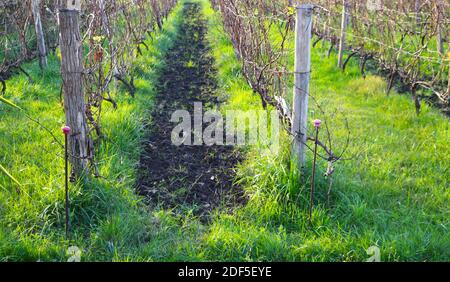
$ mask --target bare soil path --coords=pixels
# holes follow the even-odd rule
[[[186,3],[183,9],[182,20],[178,35],[171,49],[165,54],[163,67],[160,72],[157,87],[156,106],[152,113],[152,124],[148,129],[148,136],[143,144],[144,148],[140,163],[138,189],[139,193],[147,197],[151,206],[161,206],[165,208],[193,208],[196,215],[206,218],[211,211],[218,207],[229,209],[244,201],[242,190],[232,183],[235,175],[234,168],[241,159],[240,154],[237,149],[227,146],[174,146],[171,141],[171,133],[176,124],[170,122],[172,113],[176,110],[188,110],[193,116],[194,102],[202,102],[205,110],[221,103],[216,95],[217,85],[215,78],[214,60],[211,55],[206,37],[207,29],[207,24],[201,12],[201,5],[193,3]]]

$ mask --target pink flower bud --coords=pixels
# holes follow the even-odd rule
[[[69,135],[71,131],[71,128],[67,126],[65,126],[62,128],[62,132],[66,135]]]
[[[317,119],[313,121],[314,125],[316,128],[320,128],[322,121],[318,119]]]

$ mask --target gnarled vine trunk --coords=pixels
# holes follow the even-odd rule
[[[73,10],[61,9],[59,12],[60,36],[60,44],[62,61],[61,62],[61,73],[63,81],[64,99],[64,106],[66,117],[66,123],[72,130],[69,139],[70,159],[72,167],[72,177],[79,177],[88,170],[88,160],[91,159],[92,149],[85,113],[86,108],[83,90],[83,82],[82,78],[83,72],[83,60],[82,40],[79,28],[79,11]]]

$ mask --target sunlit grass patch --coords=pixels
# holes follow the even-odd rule
[[[317,101],[328,113],[337,112],[330,120],[336,149],[343,147],[348,133],[344,125],[347,118],[350,126],[351,142],[347,156],[352,159],[338,164],[333,181],[330,207],[327,203],[328,181],[322,176],[326,168],[326,162],[320,161],[316,196],[317,200],[311,228],[307,223],[309,176],[305,175],[306,181],[304,186],[299,181],[300,175],[293,175],[293,168],[289,160],[289,146],[285,146],[281,155],[267,158],[251,151],[246,162],[239,169],[239,176],[250,198],[249,203],[232,216],[219,216],[214,223],[207,241],[217,257],[222,252],[227,254],[224,259],[256,260],[265,259],[316,261],[364,261],[367,257],[366,251],[371,245],[380,247],[383,261],[396,261],[449,260],[449,253],[443,249],[450,247],[450,237],[446,235],[449,211],[448,182],[445,177],[449,172],[449,146],[450,136],[448,119],[430,106],[423,104],[422,114],[417,116],[410,98],[393,92],[387,97],[385,80],[378,76],[369,74],[365,79],[360,75],[357,63],[351,61],[344,73],[338,69],[336,55],[327,58],[326,49],[316,48],[312,49],[312,68],[311,95],[315,101],[311,104],[310,119],[323,118],[321,112],[314,106]],[[226,71],[219,72],[219,80],[230,96],[228,107],[247,108],[250,100],[242,98],[241,88],[230,70],[240,65],[235,59],[230,59],[234,52],[221,27],[219,18],[210,17],[211,40],[220,43],[214,50],[218,66],[226,66]],[[287,231],[283,243],[286,247],[273,246],[284,255],[277,253],[264,257],[265,247],[257,244],[258,238],[244,235],[254,233],[260,228],[275,238],[280,225]]]

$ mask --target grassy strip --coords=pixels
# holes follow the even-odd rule
[[[387,98],[385,93],[386,83],[380,77],[371,75],[364,79],[360,76],[356,62],[351,62],[344,74],[336,68],[336,58],[327,59],[325,49],[314,49],[312,57],[312,96],[330,113],[336,110],[344,112],[350,122],[352,138],[349,156],[356,156],[351,160],[339,165],[335,174],[331,206],[326,206],[327,181],[319,176],[318,190],[318,206],[314,212],[312,229],[307,224],[307,190],[298,181],[298,176],[289,161],[289,145],[277,156],[268,156],[260,153],[260,147],[250,151],[248,160],[240,169],[241,180],[250,196],[250,203],[233,215],[222,215],[217,218],[205,238],[207,257],[225,260],[354,261],[363,261],[368,258],[366,251],[370,246],[380,246],[382,261],[448,261],[450,242],[448,234],[449,220],[449,183],[445,176],[449,174],[450,153],[448,145],[450,137],[448,120],[436,110],[425,105],[421,117],[416,117],[413,107],[407,97],[394,94]],[[223,29],[219,17],[204,0],[205,12],[210,20],[210,36],[219,70],[219,78],[222,88],[230,96],[228,108],[254,109],[259,107],[258,99],[246,85],[240,73],[240,64],[236,61],[232,46]],[[342,147],[346,136],[343,116],[338,114],[330,119],[337,148]],[[309,113],[311,119],[324,117],[314,104]],[[322,161],[318,175],[323,175],[327,166]]]
[[[120,107],[115,111],[110,104],[105,104],[103,116],[103,129],[107,139],[101,146],[98,153],[100,172],[103,178],[92,180],[83,187],[71,187],[71,201],[72,237],[70,241],[64,239],[64,202],[62,150],[46,132],[37,127],[19,111],[0,103],[0,139],[2,143],[0,154],[0,162],[20,182],[25,193],[17,196],[11,179],[0,173],[0,187],[4,188],[0,193],[0,261],[65,261],[68,257],[66,251],[68,247],[74,245],[81,248],[83,260],[125,260],[127,255],[141,249],[141,245],[155,235],[155,221],[164,221],[164,213],[149,215],[141,201],[134,193],[136,168],[140,154],[140,143],[144,135],[144,124],[151,121],[147,120],[149,110],[153,105],[153,83],[161,64],[162,54],[170,47],[177,32],[177,22],[181,6],[179,5],[165,25],[163,32],[147,42],[150,50],[144,50],[144,55],[139,58],[133,70],[140,77],[134,82],[139,90],[135,99],[130,98],[124,89],[120,88],[113,94]],[[36,61],[24,65],[36,82],[31,85],[24,75],[16,75],[10,79],[5,97],[10,101],[24,108],[27,113],[52,129],[54,134],[61,137],[60,128],[64,123],[64,114],[59,98],[60,83],[59,62],[56,55],[49,56],[49,67],[42,74]]]

